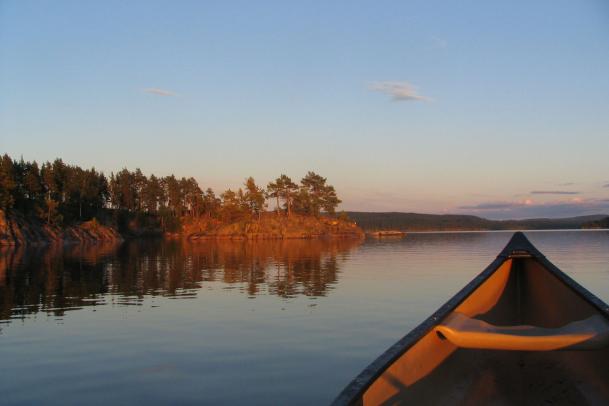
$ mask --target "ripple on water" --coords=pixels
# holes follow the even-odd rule
[[[135,242],[97,252],[87,249],[16,251],[2,253],[0,277],[0,391],[3,404],[190,403],[236,403],[245,398],[252,404],[327,404],[357,372],[440,306],[493,260],[509,239],[512,233],[412,233],[398,240],[340,241],[310,241],[247,243],[210,242],[184,245],[178,242]],[[604,300],[609,302],[609,232],[532,232],[527,234],[548,258]]]

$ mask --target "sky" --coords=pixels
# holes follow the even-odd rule
[[[309,169],[323,175],[337,190],[344,210],[474,214],[489,218],[557,217],[609,212],[609,3],[601,0],[565,1],[376,1],[296,2],[274,1],[62,1],[0,0],[0,152],[40,162],[61,157],[64,161],[109,172],[127,167],[158,175],[194,176],[203,188],[238,188],[249,175],[262,185],[284,173],[298,181]]]

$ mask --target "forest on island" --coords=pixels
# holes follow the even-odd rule
[[[108,176],[94,168],[86,169],[65,163],[60,158],[40,165],[34,161],[15,160],[5,153],[0,159],[0,209],[9,212],[15,212],[30,218],[37,218],[47,223],[60,226],[93,219],[110,217],[119,223],[135,218],[141,222],[158,221],[164,231],[176,231],[184,219],[194,219],[205,216],[227,223],[248,219],[259,219],[262,213],[268,210],[270,201],[278,214],[290,216],[294,213],[319,217],[321,213],[333,216],[340,201],[333,186],[328,184],[326,178],[310,171],[297,184],[289,177],[283,174],[263,187],[257,184],[253,177],[248,177],[241,188],[236,190],[228,189],[218,195],[210,188],[203,190],[194,178],[178,178],[173,175],[158,177],[153,174],[146,177],[139,168],[133,171],[123,169]]]

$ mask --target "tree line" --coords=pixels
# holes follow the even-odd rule
[[[109,211],[158,217],[165,228],[170,223],[174,229],[180,218],[194,218],[206,216],[226,223],[248,218],[259,218],[268,208],[268,201],[272,201],[278,214],[288,216],[294,213],[317,216],[324,212],[331,215],[335,214],[336,207],[341,203],[333,186],[329,185],[325,178],[313,172],[308,172],[297,185],[290,177],[283,174],[265,187],[259,186],[252,177],[248,177],[241,188],[234,190],[229,189],[218,195],[210,188],[202,189],[194,178],[177,178],[173,175],[162,177],[144,175],[140,169],[133,171],[124,169],[107,177],[104,173],[93,168],[87,169],[65,163],[60,159],[40,165],[36,162],[12,159],[7,153],[0,158],[0,209],[17,212],[30,217],[35,216],[50,224],[59,225],[88,220]]]

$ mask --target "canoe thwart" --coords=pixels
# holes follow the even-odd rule
[[[458,347],[476,349],[510,350],[529,351],[547,351],[563,349],[574,350],[597,349],[606,347],[609,343],[609,323],[607,319],[598,314],[582,320],[574,321],[558,328],[546,328],[527,325],[507,326],[496,326],[481,320],[471,318],[460,312],[452,312],[442,323],[436,326],[436,334],[442,339],[446,339]]]

